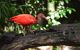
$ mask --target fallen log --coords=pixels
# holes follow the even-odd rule
[[[15,38],[12,42],[12,43],[5,45],[0,49],[3,50],[4,48],[10,50],[24,50],[22,49],[28,48],[40,46],[42,46],[46,45],[44,46],[48,45],[52,45],[56,46],[57,45],[63,45],[76,46],[80,46],[80,35],[79,37],[80,33],[80,29],[79,25],[73,25],[67,24],[69,25],[65,24],[67,25],[60,25],[56,27],[52,27],[46,31],[35,32],[30,34],[25,35],[27,36],[22,36],[18,38]],[[51,30],[52,30],[52,31],[51,32]]]

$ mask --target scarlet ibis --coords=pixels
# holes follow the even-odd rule
[[[10,21],[14,22],[18,24],[20,24],[24,26],[35,24],[37,21],[35,17],[29,14],[20,14],[15,16],[11,18],[10,17]]]
[[[14,16],[10,18],[10,21],[14,22],[14,23],[22,25],[24,27],[23,32],[24,30],[24,36],[25,34],[26,33],[30,33],[30,32],[29,28],[30,30],[29,26],[33,24],[37,23],[37,21],[35,17],[29,14],[20,14],[15,16]]]
[[[10,20],[11,21],[17,24],[19,24],[23,26],[26,32],[27,31],[29,34],[30,30],[29,29],[31,28],[27,27],[33,24],[37,24],[37,23],[41,25],[47,24],[46,23],[47,19],[45,17],[43,13],[39,13],[39,15],[38,13],[36,17],[35,17],[29,14],[21,14],[11,17]]]

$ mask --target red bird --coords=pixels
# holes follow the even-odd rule
[[[38,13],[40,14],[37,14],[36,18],[33,16],[29,14],[21,14],[14,16],[10,18],[10,21],[15,22],[17,24],[19,24],[23,26],[24,27],[24,31],[27,31],[25,33],[27,32],[28,33],[32,32],[28,29],[31,29],[27,26],[31,26],[30,25],[38,23],[39,25],[43,25],[47,23],[47,20],[43,13]],[[25,35],[26,34],[24,34],[24,35]]]
[[[14,17],[10,18],[10,22],[11,21],[24,26],[31,25],[37,23],[37,21],[35,17],[29,14],[19,14],[21,15],[12,16]]]
[[[21,14],[14,16],[10,18],[10,21],[14,22],[14,23],[22,25],[24,29],[23,28],[24,34],[23,35],[27,34],[25,33],[30,33],[31,31],[29,26],[33,24],[36,24],[37,22],[37,21],[35,17],[29,14]]]

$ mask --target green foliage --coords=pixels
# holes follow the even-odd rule
[[[29,0],[24,2],[24,4],[22,4],[21,5],[17,3],[17,1],[15,1],[14,3],[11,0],[0,0],[0,27],[2,30],[9,32],[10,31],[22,32],[22,29],[23,27],[14,23],[12,23],[9,20],[9,18],[18,14],[27,13],[27,14],[31,14],[35,16],[37,12],[38,13],[38,12],[42,12],[46,10],[46,8],[43,6],[44,4],[43,0]],[[37,25],[32,26],[33,29],[38,28],[38,26]],[[16,3],[17,3],[17,4]]]
[[[67,14],[71,14],[73,11],[75,12],[76,10],[75,9],[64,5],[69,3],[70,0],[48,0],[50,4],[51,3],[53,5],[53,8],[51,7],[52,8],[52,11],[49,11],[50,17],[51,18],[53,24],[52,25],[56,25],[56,23],[59,23],[58,21],[55,20],[58,19],[65,17],[65,18],[69,18],[67,17]],[[49,6],[51,6],[49,5]],[[54,10],[53,10],[54,9]]]
[[[73,11],[77,11],[76,10],[72,8],[67,7],[62,9],[56,9],[58,10],[54,12],[55,14],[55,18],[58,19],[63,18],[63,17],[67,18],[67,14],[71,14]]]
[[[55,16],[57,19],[65,17],[66,18],[67,18],[67,14],[70,14],[74,11],[76,10],[74,8],[66,7],[63,5],[65,4],[64,1],[60,1],[58,4],[57,8],[56,6],[56,11],[55,12],[57,13],[57,17],[55,14]],[[65,0],[66,3],[70,2],[68,1],[70,0]]]
[[[45,0],[44,1],[42,0],[25,0],[25,2],[23,2],[24,4],[18,4],[20,3],[16,1],[12,2],[12,0],[0,0],[0,28],[5,31],[11,31],[22,32],[22,28],[24,27],[21,26],[16,24],[9,21],[9,18],[15,15],[25,13],[32,14],[33,16],[37,16],[35,15],[39,12],[42,12],[46,14],[47,14],[47,8],[45,5]],[[73,10],[74,12],[75,10],[74,9],[69,7],[65,7],[64,4],[67,3],[68,4],[70,0],[47,0],[50,2],[56,2],[54,3],[55,5],[55,12],[53,12],[56,19],[62,18],[65,17],[67,18],[66,14],[68,13],[71,14]],[[48,25],[46,26],[47,28],[53,24],[52,21],[53,20],[55,19],[50,19],[52,18],[48,19]],[[34,25],[33,24],[32,29],[39,29],[42,27],[38,25]],[[49,3],[47,1],[47,4],[46,5]],[[21,3],[22,3],[22,2],[21,2]]]

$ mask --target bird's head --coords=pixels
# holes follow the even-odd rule
[[[42,13],[38,13],[36,16],[37,22],[39,25],[44,26],[47,24],[48,24],[48,20],[47,20],[45,15]]]

